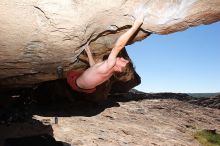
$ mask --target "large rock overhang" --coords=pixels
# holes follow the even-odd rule
[[[82,53],[85,45],[89,42],[96,58],[98,59],[109,53],[118,37],[128,29],[132,24],[137,11],[141,10],[146,15],[145,20],[140,30],[128,44],[144,39],[152,33],[163,34],[167,34],[184,30],[190,27],[202,24],[209,24],[220,20],[220,0],[214,0],[210,1],[206,0],[131,0],[83,0],[37,0],[1,0],[0,5],[0,63],[0,88],[8,88],[33,85],[46,81],[57,79],[57,67],[62,66],[64,70],[64,74],[71,69],[78,70],[84,70],[89,66],[85,63],[86,59]]]

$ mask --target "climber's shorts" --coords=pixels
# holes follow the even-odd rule
[[[95,92],[96,90],[96,88],[90,89],[84,89],[79,87],[76,82],[77,78],[84,72],[71,71],[67,73],[67,82],[71,87],[72,89],[78,92],[91,93]]]

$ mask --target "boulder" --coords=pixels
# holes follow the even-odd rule
[[[173,32],[182,31],[190,27],[202,24],[209,24],[220,20],[220,0],[214,0],[210,1],[190,0],[136,0],[69,0],[1,0],[0,7],[0,89],[29,86],[43,82],[57,79],[57,68],[62,66],[64,73],[64,79],[67,71],[72,70],[85,70],[88,66],[88,61],[83,52],[85,45],[89,42],[96,59],[101,59],[110,52],[119,36],[131,27],[136,17],[141,10],[145,15],[145,20],[141,28],[135,36],[130,40],[129,44],[142,40],[153,33],[162,34],[168,34]],[[136,85],[140,82],[131,64],[128,68],[130,76],[127,74],[122,75],[111,83],[116,87],[119,82],[118,86],[125,85],[124,82],[132,82],[132,85],[126,86],[124,90],[118,92],[126,91]],[[120,89],[114,88],[115,92]],[[126,55],[125,51],[121,55]]]

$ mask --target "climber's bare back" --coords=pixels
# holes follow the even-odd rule
[[[83,73],[76,81],[77,85],[81,88],[86,89],[91,89],[96,87],[96,86],[101,84],[107,80],[112,76],[114,72],[122,72],[126,66],[129,62],[129,61],[124,59],[124,58],[117,57],[115,61],[115,65],[113,67],[109,68],[108,60],[106,60],[102,62],[97,63],[92,66],[83,72]]]

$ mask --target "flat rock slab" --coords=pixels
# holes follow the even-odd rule
[[[220,120],[218,115],[220,115],[220,110],[215,110],[201,107],[197,107],[180,101],[167,99],[163,100],[159,100],[155,99],[155,100],[132,101],[127,103],[119,103],[121,107],[114,107],[107,109],[100,114],[92,117],[79,117],[59,118],[60,120],[59,125],[53,125],[54,135],[57,139],[76,145],[113,145],[117,146],[122,145],[131,145],[168,146],[166,145],[173,146],[177,145],[186,146],[200,146],[200,144],[194,139],[193,134],[197,129],[216,129],[220,132]]]
[[[45,133],[53,135],[57,141],[61,141],[76,146],[97,146],[95,145],[104,146],[108,145],[121,146],[140,146],[144,145],[153,146],[174,146],[178,145],[185,146],[201,146],[194,138],[193,134],[198,130],[203,129],[215,129],[220,133],[220,110],[216,109],[199,106],[175,99],[146,99],[134,101],[128,98],[122,102],[114,102],[116,101],[109,102],[103,105],[96,105],[89,103],[66,104],[62,106],[58,106],[43,108],[35,112],[35,115],[31,121],[22,123],[13,123],[8,126],[0,125],[1,132],[0,133],[0,143],[4,138],[11,137],[33,135]],[[58,116],[58,124],[54,124],[54,116]]]

